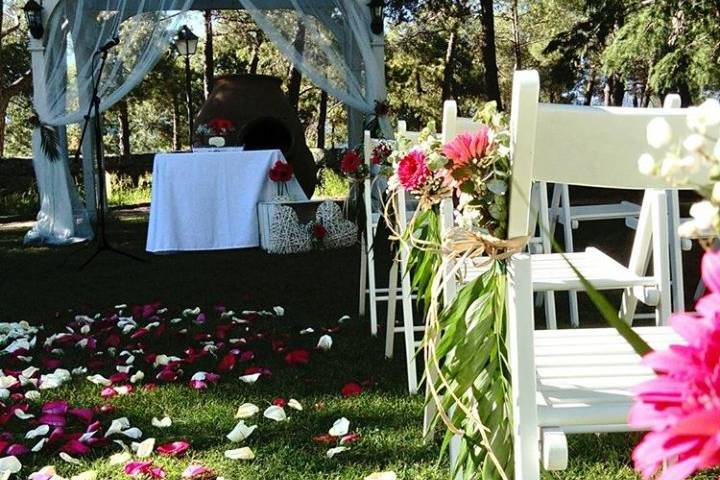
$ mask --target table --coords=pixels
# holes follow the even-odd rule
[[[153,253],[187,251],[215,250],[258,247],[260,243],[256,207],[259,202],[272,200],[277,192],[277,185],[268,178],[268,171],[277,160],[286,161],[279,150],[225,152],[221,151],[165,154],[157,154],[154,160],[152,196],[146,250]],[[294,177],[288,184],[289,195],[298,200],[308,199]]]

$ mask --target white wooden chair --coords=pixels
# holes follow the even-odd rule
[[[381,302],[387,302],[387,308],[385,340],[385,358],[393,358],[395,336],[401,333],[404,337],[404,345],[408,382],[408,389],[411,394],[417,394],[419,379],[415,352],[422,342],[415,338],[415,333],[424,331],[424,325],[414,325],[413,308],[413,295],[409,270],[409,252],[406,247],[401,247],[398,258],[393,258],[389,274],[387,288],[378,288],[376,284],[375,257],[373,245],[376,230],[383,212],[372,206],[372,189],[376,187],[369,178],[365,180],[364,198],[366,218],[366,234],[361,247],[361,264],[360,295],[361,315],[364,314],[364,303],[366,294],[369,298],[369,307],[372,333],[377,335],[377,324],[378,320],[377,305]],[[397,228],[401,234],[414,210],[408,210],[405,196],[402,191],[396,198]],[[366,165],[372,167],[372,151],[382,140],[372,138],[369,131],[364,132],[364,154]],[[398,123],[398,134],[414,143],[418,142],[419,132],[408,132],[404,120]],[[398,300],[402,302],[402,326],[396,325],[396,308]]]
[[[573,230],[578,229],[581,222],[608,220],[624,220],[627,226],[632,229],[636,229],[641,206],[633,202],[623,201],[617,203],[576,206],[571,205],[569,190],[569,184],[554,183],[553,188],[553,193],[548,214],[550,223],[550,234],[554,235],[556,223],[561,224],[563,229],[564,251],[569,252],[574,252]],[[672,311],[684,311],[684,292],[682,262],[682,250],[688,250],[692,247],[689,241],[682,242],[677,232],[677,227],[680,223],[679,208],[679,200],[677,191],[672,190],[668,192],[668,210],[671,221],[669,225],[670,239],[669,249],[670,253],[670,267]],[[568,292],[569,297],[570,321],[572,326],[579,326],[579,320],[577,292],[572,290]],[[664,102],[664,108],[680,108],[681,104],[680,96],[676,94],[668,94]],[[643,318],[648,314],[636,314],[634,318]]]
[[[515,480],[539,480],[541,464],[545,470],[566,469],[568,456],[565,434],[578,433],[628,431],[627,416],[632,400],[632,388],[655,374],[640,364],[640,359],[614,329],[599,328],[535,331],[532,297],[534,291],[548,287],[552,283],[573,287],[579,283],[563,259],[555,254],[515,254],[509,262],[507,300],[510,366],[512,379]],[[515,72],[513,88],[511,125],[512,133],[513,179],[510,202],[509,237],[527,235],[530,212],[527,199],[533,181],[539,181],[622,189],[652,189],[643,202],[632,257],[637,264],[646,261],[646,254],[637,253],[653,243],[653,269],[667,277],[669,269],[669,257],[660,253],[668,241],[667,192],[668,185],[660,179],[643,176],[637,169],[637,158],[646,151],[645,134],[648,121],[657,116],[665,117],[681,138],[686,131],[684,110],[678,109],[653,110],[609,107],[581,107],[538,103],[539,79],[536,71]],[[626,288],[629,293],[647,297],[652,289],[657,293],[658,309],[666,313],[670,294],[629,269],[622,267],[599,250],[567,254],[568,259],[598,288]],[[664,348],[681,340],[667,326],[635,328],[653,348]],[[657,323],[664,323],[666,315],[657,315]]]

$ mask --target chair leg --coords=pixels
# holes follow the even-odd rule
[[[406,270],[408,263],[408,253],[406,247],[402,247],[401,256],[401,266],[400,270],[403,317],[403,329],[405,344],[405,349],[407,366],[408,384],[408,389],[411,394],[416,394],[418,390],[417,367],[415,344],[414,324],[413,320],[412,289],[409,274]]]
[[[652,211],[654,208],[652,196],[650,191],[646,191],[644,195],[631,252],[628,269],[638,275],[645,275],[648,270],[652,245],[653,229]],[[620,317],[629,324],[632,324],[635,315],[637,304],[637,298],[633,293],[632,289],[626,289],[623,294],[620,312]]]
[[[538,201],[539,209],[538,220],[543,249],[543,253],[551,253],[552,249],[549,228],[549,212],[547,192],[547,184],[544,182],[539,182],[538,195]],[[546,325],[547,329],[557,329],[557,322],[554,291],[549,291],[544,294],[545,303]]]
[[[553,192],[550,207],[550,235],[554,236],[557,223],[560,216],[560,209],[562,190],[563,185],[555,183],[553,186]]]
[[[392,265],[389,272],[388,281],[388,297],[386,323],[386,336],[385,357],[389,359],[393,358],[394,352],[394,343],[396,332],[395,319],[397,299],[398,261],[393,261]]]
[[[685,310],[683,268],[681,241],[678,231],[678,227],[680,223],[679,202],[679,197],[677,189],[666,192],[668,199],[670,247],[670,262],[672,289],[672,312],[681,312]]]
[[[363,318],[366,312],[365,307],[365,299],[367,292],[367,268],[366,245],[364,237],[361,241],[360,275],[359,279],[359,316]]]
[[[565,248],[565,251],[569,253],[574,251],[574,244],[572,227],[572,223],[569,194],[569,186],[565,184],[561,187],[562,207],[562,213],[564,221],[563,228]],[[577,292],[572,290],[568,291],[570,314],[570,322],[573,327],[579,327],[579,317]]]
[[[374,254],[373,242],[372,240],[367,243],[367,271],[369,291],[369,308],[370,314],[371,334],[376,337],[378,330],[377,307],[377,293],[375,269]]]
[[[670,315],[672,298],[671,292],[670,273],[670,258],[671,252],[669,251],[670,237],[668,230],[668,207],[667,194],[663,191],[653,191],[653,207],[652,212],[653,232],[652,236],[653,252],[653,275],[657,280],[660,291],[660,301],[656,308],[656,325],[667,325],[668,319]]]

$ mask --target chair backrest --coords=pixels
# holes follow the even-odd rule
[[[689,132],[686,125],[687,109],[675,108],[652,109],[613,107],[593,107],[539,103],[539,78],[536,71],[518,71],[514,74],[511,117],[511,151],[513,166],[508,232],[511,237],[528,235],[530,211],[529,204],[531,183],[537,181],[622,189],[675,188],[662,178],[646,176],[639,171],[637,161],[641,154],[649,151],[646,139],[647,126],[650,120],[657,117],[665,118],[672,128],[675,138],[684,138]]]
[[[457,103],[453,100],[446,100],[443,105],[442,141],[445,144],[453,140],[458,135],[464,133],[477,132],[484,124],[471,118],[458,116],[457,107]]]

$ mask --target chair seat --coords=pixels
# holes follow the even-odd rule
[[[628,431],[627,416],[633,400],[632,388],[643,382],[653,378],[654,372],[640,363],[640,358],[614,328],[591,328],[585,329],[534,331],[534,339],[536,359],[538,420],[540,427],[554,427],[570,433],[606,431]],[[633,329],[655,349],[665,349],[671,344],[685,343],[670,327],[640,327]]]
[[[623,219],[629,217],[637,217],[640,212],[640,205],[632,202],[622,201],[618,203],[594,205],[570,206],[570,219],[576,221],[591,221],[600,220]],[[563,223],[563,217],[559,216],[560,223]]]
[[[656,278],[636,274],[612,258],[596,248],[589,248],[585,251],[565,254],[531,254],[532,282],[534,292],[555,291],[584,290],[582,283],[567,261],[568,259],[596,289],[603,290],[620,289],[637,286],[653,286],[657,284]],[[486,267],[477,267],[470,265],[466,268],[464,280],[468,282],[482,273]]]

